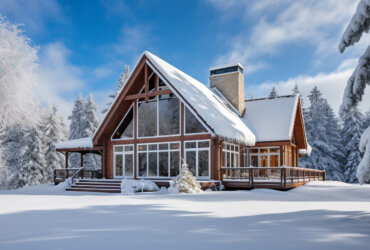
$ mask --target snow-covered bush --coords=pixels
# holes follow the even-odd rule
[[[199,183],[193,175],[188,169],[188,165],[185,163],[183,163],[181,170],[179,175],[175,177],[170,181],[170,185],[169,190],[168,188],[169,193],[177,193],[181,192],[188,193],[197,193],[201,192],[201,187]]]
[[[370,180],[370,127],[368,127],[362,135],[361,137],[360,144],[360,151],[364,153],[364,155],[358,167],[357,173],[357,177],[359,181],[361,184],[366,182]]]
[[[126,179],[126,178],[122,180],[121,185],[121,193],[124,194],[132,194],[138,192],[154,192],[159,191],[159,187],[152,181],[148,180],[136,180]]]

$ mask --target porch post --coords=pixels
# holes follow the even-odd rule
[[[65,168],[68,168],[68,157],[69,153],[67,150],[65,153]]]
[[[83,154],[84,153],[80,152],[80,166],[82,169],[83,165]]]

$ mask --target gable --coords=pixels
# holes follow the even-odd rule
[[[164,94],[172,93],[177,96],[187,109],[196,117],[212,136],[216,135],[226,139],[236,141],[248,145],[254,145],[255,141],[255,137],[240,117],[232,111],[228,109],[222,100],[203,84],[167,63],[161,59],[148,52],[144,52],[134,71],[112,105],[101,125],[95,134],[93,143],[98,145],[102,143],[102,137],[110,136],[114,131],[122,117],[119,113],[126,112],[134,99],[142,98],[149,99],[152,95],[146,91],[143,93],[139,93],[145,82],[148,76],[154,72],[170,89],[159,90]]]

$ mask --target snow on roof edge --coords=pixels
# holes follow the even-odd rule
[[[78,149],[76,148],[85,149],[92,149],[93,147],[93,137],[87,137],[85,138],[75,139],[57,143],[55,146],[56,149]]]

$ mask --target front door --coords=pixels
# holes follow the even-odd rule
[[[114,172],[113,174],[114,178],[122,178],[126,177],[129,178],[133,178],[133,163],[134,165],[133,158],[133,145],[117,145],[115,146],[114,147]]]

